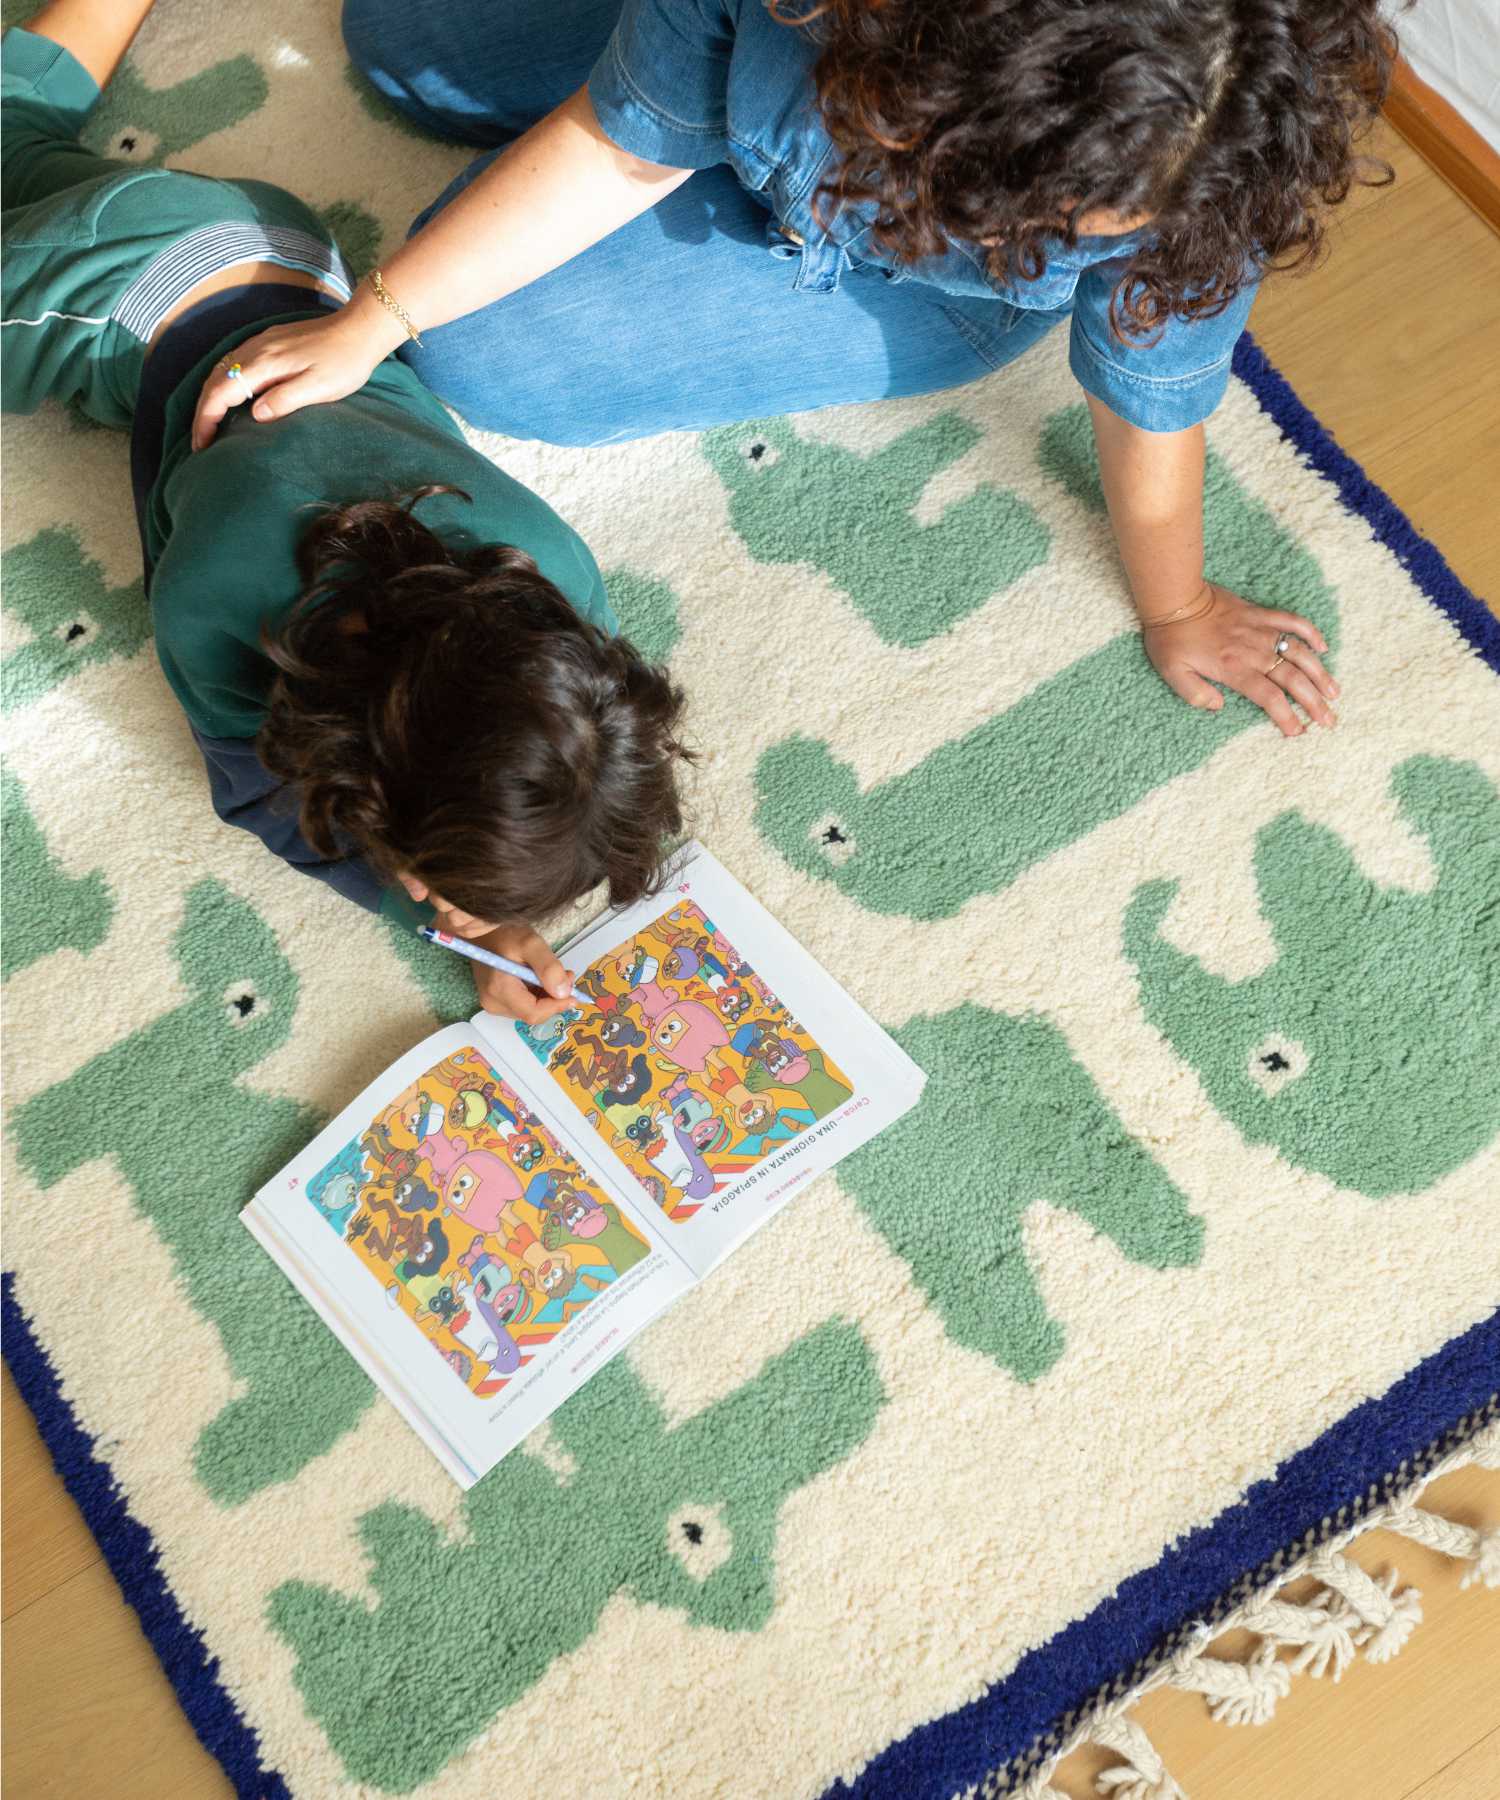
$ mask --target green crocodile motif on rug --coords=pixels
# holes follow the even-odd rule
[[[0,710],[8,713],[37,700],[81,669],[134,655],[150,637],[150,621],[143,581],[138,578],[119,587],[107,587],[101,563],[85,555],[79,536],[69,527],[49,527],[0,555],[0,590],[5,610],[32,634],[0,663]]]
[[[152,88],[141,78],[132,59],[127,59],[114,74],[80,136],[82,143],[106,157],[152,167],[243,121],[262,106],[270,93],[266,77],[257,62],[249,55],[237,55],[163,88]]]
[[[794,737],[767,749],[758,763],[756,824],[793,866],[838,888],[870,912],[928,920],[950,917],[977,896],[999,892],[1036,863],[1124,813],[1164,782],[1201,766],[1227,741],[1265,719],[1257,707],[1231,693],[1218,713],[1187,707],[1152,671],[1132,631],[1077,661],[968,733],[942,744],[911,768],[862,793],[854,771],[822,740]],[[1220,458],[1209,453],[1205,495],[1208,567],[1217,581],[1309,616],[1336,648],[1339,622],[1335,598],[1309,552],[1238,484]],[[1041,454],[1044,465],[1086,509],[1103,506],[1086,409],[1078,406],[1050,420]]]
[[[81,877],[71,877],[50,851],[45,836],[32,815],[19,779],[8,770],[0,771],[0,857],[5,875],[0,885],[0,979],[4,979],[64,946],[84,953],[93,949],[106,937],[115,904],[103,872],[96,869]]]
[[[942,1015],[917,1017],[891,1035],[930,1077],[921,1104],[842,1165],[838,1178],[911,1272],[952,1339],[1030,1382],[1050,1369],[1064,1349],[1063,1327],[1049,1314],[1023,1245],[1023,1217],[1036,1200],[1075,1213],[1135,1262],[1157,1269],[1192,1266],[1202,1256],[1203,1224],[1146,1149],[1130,1136],[1054,1024],[1036,1015],[1013,1016],[966,1003]]]
[[[297,979],[270,931],[250,906],[210,878],[191,888],[173,950],[190,997],[16,1108],[10,1128],[19,1157],[45,1192],[91,1161],[111,1159],[173,1257],[179,1281],[197,1311],[216,1326],[241,1393],[204,1429],[194,1453],[198,1477],[219,1504],[234,1504],[294,1475],[351,1427],[372,1398],[371,1383],[239,1221],[239,1211],[254,1189],[306,1142],[320,1122],[304,1105],[243,1086],[241,1079],[288,1039],[297,1011]],[[101,1222],[58,1216],[59,1248],[75,1227],[89,1231],[92,1254],[108,1256]]]
[[[825,573],[885,642],[910,647],[940,636],[1048,558],[1051,534],[1029,505],[1015,495],[986,484],[946,508],[937,522],[921,525],[913,512],[928,483],[982,440],[982,430],[952,412],[908,430],[882,449],[867,455],[802,437],[785,420],[763,420],[707,432],[701,446],[728,490],[731,523],[758,562],[808,565]]]
[[[379,262],[384,233],[379,221],[364,207],[352,201],[340,200],[316,209],[318,217],[337,244],[352,277],[358,282]]]
[[[1215,1107],[1252,1143],[1272,1144],[1288,1161],[1374,1199],[1423,1191],[1492,1141],[1500,1130],[1500,798],[1476,765],[1419,755],[1397,767],[1392,785],[1405,817],[1429,842],[1439,879],[1430,894],[1381,886],[1367,878],[1337,835],[1289,811],[1259,832],[1254,865],[1261,907],[1275,939],[1276,959],[1259,975],[1233,983],[1166,942],[1158,930],[1177,886],[1153,881],[1137,891],[1124,917],[1124,948],[1137,966],[1145,1014],[1194,1068]]]
[[[675,591],[667,582],[626,565],[610,568],[604,575],[605,587],[623,635],[629,639],[644,658],[653,663],[666,663],[681,637],[681,604]]]
[[[460,1530],[447,1532],[419,1510],[389,1502],[367,1513],[359,1524],[377,1603],[304,1582],[286,1583],[270,1596],[269,1620],[297,1653],[296,1684],[352,1780],[403,1793],[430,1779],[495,1717],[591,1636],[608,1601],[624,1591],[642,1605],[682,1613],[693,1625],[743,1633],[761,1628],[774,1609],[777,1518],[787,1497],[847,1456],[866,1439],[885,1396],[862,1333],[843,1321],[828,1321],[767,1362],[755,1378],[684,1422],[672,1426],[627,1359],[615,1359],[552,1418],[553,1442],[573,1466],[561,1479],[535,1455],[512,1454],[464,1496]],[[444,1643],[455,1644],[463,1678],[411,1686]]]

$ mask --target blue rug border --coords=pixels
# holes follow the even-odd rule
[[[1008,1678],[969,1706],[924,1726],[883,1751],[853,1784],[834,1783],[823,1800],[944,1800],[1030,1749],[1054,1724],[1120,1675],[1122,1647],[1135,1663],[1178,1623],[1206,1610],[1235,1583],[1307,1534],[1288,1531],[1258,1559],[1239,1560],[1234,1575],[1195,1606],[1177,1602],[1171,1622],[1147,1631],[1138,1597],[1125,1598],[1137,1584],[1160,1582],[1166,1564],[1233,1540],[1239,1513],[1261,1516],[1251,1497],[1286,1500],[1294,1464],[1317,1453],[1374,1408],[1384,1407],[1406,1384],[1424,1377],[1481,1334],[1488,1334],[1485,1367],[1500,1366],[1499,1312],[1422,1364],[1385,1396],[1365,1402],[1206,1528],[1193,1532],[1149,1571],[1142,1571],[1093,1613],[1025,1657]],[[153,1535],[133,1514],[94,1438],[81,1427],[15,1296],[12,1272],[0,1278],[0,1348],[63,1480],[170,1681],[184,1712],[204,1747],[218,1760],[241,1800],[294,1800],[286,1780],[261,1762],[258,1737],[218,1678],[219,1663],[182,1611],[163,1573]],[[1500,675],[1500,622],[1456,575],[1440,552],[1318,421],[1247,331],[1236,346],[1231,367],[1310,467],[1334,485],[1345,508],[1366,520],[1376,540],[1390,549],[1431,604],[1449,618],[1487,664]],[[1112,1642],[1111,1669],[1055,1705],[1038,1726],[1036,1703],[1024,1730],[1004,1729],[1018,1677],[1033,1678],[1075,1632],[1081,1637],[1066,1647],[1075,1656],[1088,1638]],[[1347,1493],[1362,1497],[1477,1407],[1450,1409],[1438,1429],[1411,1443]],[[1117,1608],[1131,1612],[1137,1624],[1108,1616]]]
[[[1297,1474],[1315,1465],[1323,1447],[1336,1445],[1343,1428],[1394,1401],[1402,1384],[1351,1413],[1213,1522],[1172,1547],[1157,1564],[1129,1579],[1111,1600],[1022,1658],[1010,1675],[971,1704],[920,1727],[879,1754],[853,1783],[834,1782],[822,1800],[946,1800],[1027,1754],[1067,1715],[1083,1707],[1150,1654],[1183,1623],[1213,1610],[1233,1586],[1267,1565],[1324,1519],[1382,1482],[1465,1416],[1494,1397],[1494,1371],[1500,1364],[1499,1312],[1468,1335],[1488,1333],[1488,1390],[1475,1401],[1426,1416],[1426,1429],[1393,1448],[1389,1458],[1329,1501],[1304,1495],[1300,1528],[1287,1521],[1263,1533],[1254,1554],[1239,1515],[1256,1500],[1255,1513],[1266,1523],[1283,1512]],[[1374,539],[1391,551],[1432,606],[1448,618],[1489,667],[1500,675],[1500,621],[1462,582],[1439,551],[1309,410],[1248,331],[1236,344],[1231,367],[1306,465],[1333,485],[1344,508],[1369,524]],[[1445,1356],[1462,1338],[1411,1373],[1439,1372]],[[1232,1542],[1241,1546],[1227,1569],[1219,1546]],[[1194,1559],[1200,1564],[1197,1586],[1184,1580]]]
[[[1421,1473],[1416,1465],[1458,1425],[1494,1404],[1500,1359],[1500,1309],[1425,1360],[1383,1394],[1364,1401],[1214,1519],[1169,1547],[1155,1565],[1126,1579],[1109,1599],[1022,1657],[1011,1672],[971,1704],[921,1726],[877,1756],[852,1783],[834,1782],[822,1800],[948,1800],[1029,1754],[1062,1720],[1108,1690],[1126,1691],[1129,1673],[1183,1626],[1211,1616],[1231,1590],[1354,1520],[1397,1476],[1402,1483]]]
[[[1435,544],[1418,532],[1406,515],[1342,447],[1302,401],[1248,331],[1239,339],[1232,357],[1232,370],[1251,390],[1258,403],[1312,469],[1334,485],[1345,508],[1368,522],[1375,540],[1391,551],[1432,605],[1449,618],[1491,669],[1500,674],[1500,620],[1458,577]]]
[[[178,1701],[204,1748],[219,1761],[240,1800],[294,1800],[285,1778],[262,1763],[258,1738],[219,1679],[219,1660],[209,1654],[203,1634],[187,1620],[161,1567],[152,1532],[133,1515],[108,1463],[99,1455],[97,1440],[80,1426],[52,1365],[15,1296],[15,1275],[7,1270],[0,1278],[0,1348],[56,1467],[174,1689]]]

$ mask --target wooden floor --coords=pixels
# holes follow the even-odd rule
[[[1307,404],[1444,553],[1463,580],[1493,605],[1500,599],[1500,241],[1396,137],[1384,132],[1376,147],[1399,171],[1395,187],[1361,195],[1346,207],[1330,262],[1312,277],[1273,284],[1257,303],[1251,328]],[[201,1750],[81,1520],[67,1499],[7,1375],[3,1411],[4,1698],[3,1785],[13,1800],[204,1800],[230,1791],[217,1765]],[[1358,1555],[1372,1565],[1388,1554],[1423,1589],[1427,1618],[1399,1658],[1383,1668],[1357,1667],[1340,1685],[1300,1680],[1270,1727],[1237,1731],[1211,1724],[1201,1699],[1154,1694],[1140,1715],[1193,1800],[1495,1800],[1500,1794],[1500,1594],[1458,1590],[1458,1571],[1428,1551],[1371,1536]],[[1467,1471],[1433,1489],[1432,1500],[1467,1522],[1500,1523],[1500,1474]],[[1099,1759],[1082,1752],[1056,1780],[1064,1793],[1085,1796]]]

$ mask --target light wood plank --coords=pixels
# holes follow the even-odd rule
[[[107,1800],[226,1800],[232,1791],[220,1765],[200,1745],[136,1619],[101,1560],[70,1578],[8,1621],[0,1703],[3,1727],[0,1785],[19,1800],[76,1800],[85,1794]]]
[[[1403,1800],[1495,1800],[1500,1794],[1500,1727],[1406,1796]]]
[[[3,1409],[0,1413],[0,1445],[3,1449],[3,1528],[0,1532],[0,1564],[3,1568],[3,1585],[0,1589],[0,1618],[7,1620],[87,1567],[102,1560],[99,1549],[77,1509],[68,1500],[28,1409],[7,1369],[3,1378]]]
[[[219,1765],[199,1744],[158,1661],[107,1567],[94,1539],[63,1486],[9,1370],[3,1377],[3,1512],[4,1660],[0,1667],[0,1790],[26,1800],[91,1794],[119,1800],[220,1800],[231,1791]]]
[[[1264,1727],[1232,1728],[1214,1723],[1201,1696],[1162,1690],[1147,1697],[1132,1715],[1143,1725],[1170,1772],[1195,1800],[1403,1800],[1494,1732],[1500,1707],[1500,1591],[1461,1587],[1464,1567],[1388,1532],[1371,1532],[1352,1546],[1350,1557],[1373,1574],[1391,1565],[1422,1592],[1424,1618],[1397,1659],[1377,1667],[1358,1660],[1338,1684],[1297,1677],[1271,1722]],[[1470,1467],[1431,1485],[1425,1504],[1461,1523],[1500,1525],[1500,1473]],[[1051,1783],[1071,1800],[1096,1800],[1093,1777],[1119,1759],[1088,1748],[1065,1760]],[[1245,1633],[1213,1644],[1214,1654],[1243,1657],[1251,1646]]]
[[[1443,180],[1469,204],[1493,231],[1500,232],[1500,155],[1445,99],[1418,77],[1404,57],[1397,61],[1385,107],[1386,118]]]
[[[1382,123],[1368,141],[1371,153],[1385,158],[1397,172],[1394,185],[1350,201],[1333,233],[1331,255],[1313,274],[1268,281],[1251,314],[1250,329],[1307,405],[1442,552],[1461,579],[1493,608],[1500,611],[1500,532],[1494,527],[1500,462],[1500,241],[1396,133]]]

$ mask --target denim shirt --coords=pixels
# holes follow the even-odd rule
[[[661,165],[699,169],[726,162],[768,209],[768,253],[796,262],[793,285],[811,294],[832,292],[849,269],[876,269],[890,280],[915,279],[955,296],[995,300],[1021,312],[1070,317],[1070,365],[1081,385],[1129,423],[1154,431],[1181,430],[1206,418],[1223,398],[1232,353],[1255,296],[1251,285],[1218,317],[1189,321],[1173,318],[1146,343],[1117,338],[1109,320],[1110,299],[1143,235],[1080,238],[1075,246],[1049,244],[1045,274],[1034,280],[993,278],[980,247],[955,242],[946,253],[901,267],[872,243],[871,207],[846,207],[820,223],[814,201],[838,154],[821,122],[811,71],[820,47],[814,31],[778,23],[765,0],[624,0],[620,21],[589,79],[589,94],[603,131],[620,149]]]

